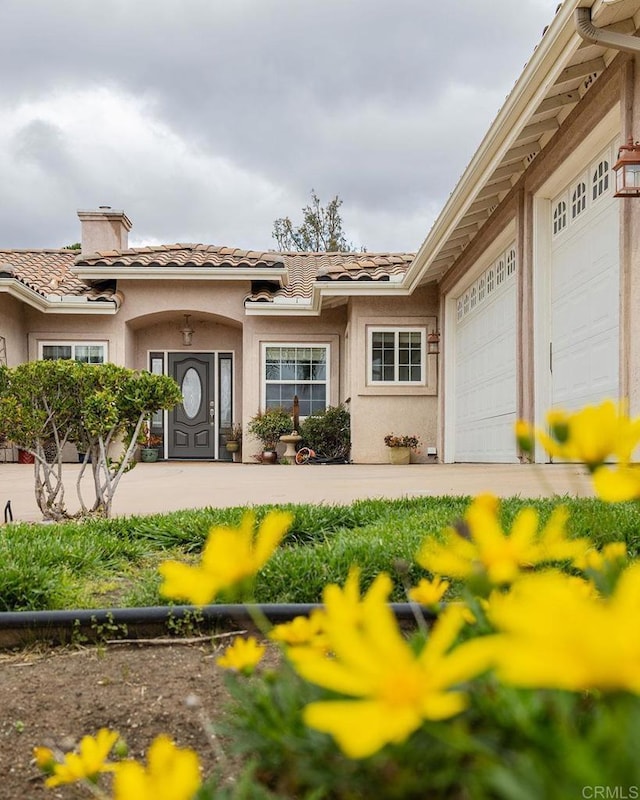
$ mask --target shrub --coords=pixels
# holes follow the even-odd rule
[[[248,431],[262,442],[264,450],[275,450],[280,436],[293,432],[293,425],[292,420],[289,414],[284,408],[279,407],[260,411],[251,419],[248,425]]]
[[[324,410],[310,416],[301,424],[300,433],[303,438],[303,444],[330,459],[347,459],[350,451],[350,414],[343,405],[328,407]]]

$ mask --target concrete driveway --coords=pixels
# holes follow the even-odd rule
[[[265,503],[312,503],[345,504],[361,498],[390,498],[453,495],[470,495],[490,491],[499,496],[543,497],[554,495],[593,496],[586,469],[576,465],[460,465],[314,465],[296,466],[187,462],[159,462],[151,464],[140,463],[122,478],[114,501],[114,515],[144,514],[210,506],[217,507],[255,505]],[[0,464],[0,513],[10,499],[15,520],[35,521],[42,519],[34,499],[32,465]],[[76,509],[75,481],[79,468],[78,464],[66,464],[67,506],[72,511]],[[86,498],[90,497],[90,483],[87,479]]]

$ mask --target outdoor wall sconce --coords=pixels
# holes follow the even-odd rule
[[[618,153],[618,160],[612,168],[616,174],[616,191],[613,197],[640,197],[640,143],[634,143],[632,135],[630,136],[627,144],[620,146]]]
[[[433,331],[427,335],[427,351],[428,355],[438,355],[439,353],[440,333],[436,331]]]
[[[184,318],[184,326],[180,330],[182,337],[184,346],[190,346],[192,343],[192,338],[194,333],[194,329],[190,326],[190,315],[185,313]]]

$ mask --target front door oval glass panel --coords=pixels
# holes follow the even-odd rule
[[[200,377],[195,368],[191,367],[185,372],[182,383],[181,388],[183,396],[183,405],[186,416],[190,419],[195,418],[200,411],[202,400],[202,385]]]

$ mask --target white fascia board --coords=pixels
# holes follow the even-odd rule
[[[255,280],[276,280],[282,285],[286,284],[287,268],[223,268],[183,267],[177,268],[155,267],[142,267],[78,266],[70,269],[73,274],[83,279],[137,279],[192,280],[211,280],[232,281]]]
[[[401,283],[388,281],[338,281],[340,282],[322,283],[314,285],[314,291],[318,291],[322,296],[406,296],[411,294],[411,289],[405,286]]]
[[[501,162],[507,151],[512,148],[521,132],[548,91],[582,42],[574,23],[574,11],[579,5],[583,5],[583,0],[565,0],[539,43],[512,90],[438,217],[405,275],[403,284],[414,289],[418,281],[429,274],[429,267],[432,261]]]
[[[353,282],[342,281],[338,282],[323,282],[314,284],[312,298],[276,298],[272,301],[266,302],[245,302],[245,314],[252,316],[318,316],[322,310],[322,297],[378,296],[409,296],[412,290],[396,281],[382,282],[367,281]]]
[[[0,292],[5,292],[41,312],[47,314],[114,315],[118,309],[115,303],[107,300],[93,301],[83,297],[51,295],[44,296],[20,282],[12,278],[0,278]]]
[[[320,313],[320,307],[315,307],[312,303],[308,302],[304,304],[292,302],[288,303],[258,302],[247,302],[244,307],[246,316],[318,316]]]

